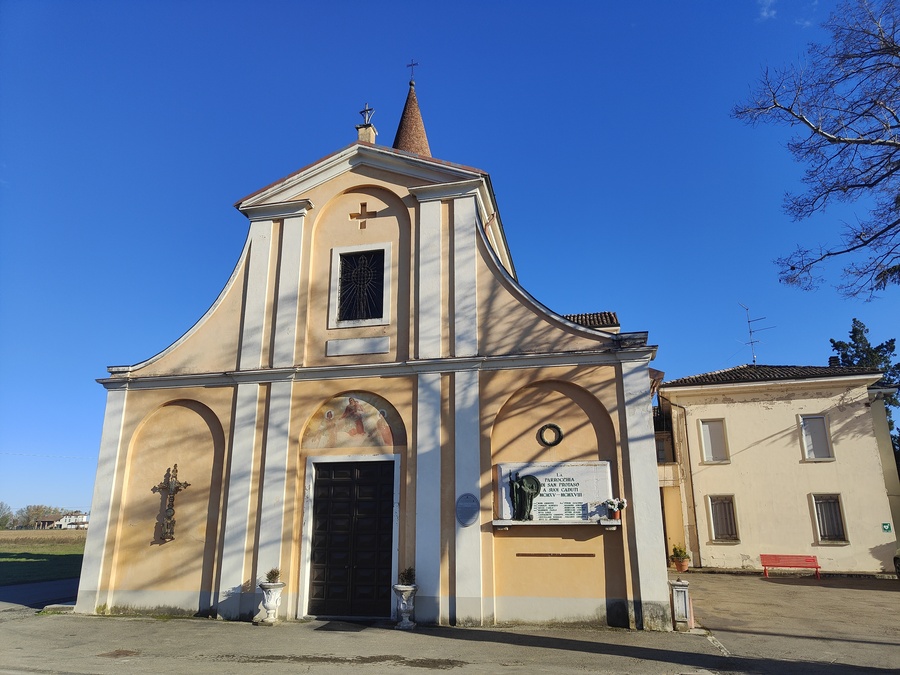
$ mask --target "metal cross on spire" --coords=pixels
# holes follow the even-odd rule
[[[412,59],[411,58],[411,62],[406,67],[410,68],[411,71],[410,78],[412,81],[414,78],[414,68],[420,64],[416,62]]]
[[[364,125],[369,125],[372,117],[374,113],[374,109],[370,108],[368,103],[365,103],[365,106],[363,110],[359,111],[359,115],[363,116],[364,121]]]

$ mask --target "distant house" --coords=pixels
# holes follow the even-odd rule
[[[81,512],[74,512],[64,515],[63,517],[56,521],[54,527],[57,529],[67,529],[86,530],[88,527],[89,519],[89,515]]]
[[[824,571],[878,572],[891,570],[896,544],[895,526],[900,520],[900,484],[893,459],[883,401],[884,394],[893,391],[878,385],[882,374],[868,368],[746,365],[662,383],[655,418],[659,470],[667,545],[686,544],[695,567],[761,569],[759,554],[815,554]]]

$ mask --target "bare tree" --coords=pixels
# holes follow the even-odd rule
[[[836,256],[846,256],[843,279],[838,288],[845,295],[871,297],[891,284],[900,284],[900,97],[900,12],[894,0],[856,0],[844,4],[823,25],[831,34],[830,44],[810,44],[805,63],[774,71],[765,70],[750,102],[734,107],[733,116],[752,124],[771,122],[797,127],[798,132],[787,145],[796,160],[805,164],[806,193],[785,195],[785,211],[798,220],[824,210],[831,203],[864,201],[869,213],[853,222],[845,222],[837,242],[810,247],[800,246],[787,256],[777,259],[780,281],[808,290],[821,283],[820,264]]]
[[[6,503],[0,500],[0,529],[8,529],[12,527],[14,523],[14,516],[12,508]]]

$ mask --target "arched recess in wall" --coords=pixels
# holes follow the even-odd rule
[[[301,449],[306,451],[319,450],[343,450],[369,448],[379,448],[396,452],[407,444],[407,439],[405,426],[397,410],[384,398],[374,393],[362,391],[349,391],[336,395],[321,405],[310,418],[301,436]]]
[[[313,234],[314,239],[324,238],[330,241],[336,235],[351,238],[357,233],[382,224],[386,226],[385,233],[394,232],[399,241],[405,233],[407,243],[410,229],[408,208],[397,194],[383,187],[372,184],[360,184],[347,189],[337,195],[321,206],[315,218]],[[338,245],[352,243],[352,239],[347,242],[338,242]]]
[[[616,439],[614,427],[608,411],[593,395],[576,385],[561,381],[549,380],[530,384],[513,393],[498,412],[491,433],[491,455],[493,463],[512,462],[564,462],[594,460],[610,460],[612,473],[616,476],[617,462]],[[555,430],[540,431],[547,424],[559,427],[561,438],[555,445],[549,444],[557,441]]]
[[[111,609],[156,609],[160,607],[203,615],[210,613],[221,517],[225,447],[225,436],[219,418],[206,406],[194,400],[175,400],[159,406],[139,424],[130,446],[124,480],[111,582],[113,590]],[[162,537],[169,492],[153,488],[163,483],[176,464],[178,482],[190,484],[175,495],[173,538],[167,541]]]
[[[538,526],[520,525],[494,531],[493,552],[496,603],[495,612],[498,621],[512,620],[520,611],[518,603],[536,598],[570,598],[578,609],[566,611],[575,615],[605,618],[611,625],[628,625],[628,616],[621,611],[627,595],[622,532],[609,532],[595,525],[574,525]],[[514,392],[501,407],[491,431],[491,463],[609,461],[614,497],[623,494],[618,478],[617,441],[611,416],[600,401],[582,387],[563,381],[549,380],[530,384]],[[540,431],[546,425],[556,425],[561,434],[558,444],[555,430]],[[534,551],[545,551],[554,557],[533,557]]]
[[[411,227],[409,209],[400,197],[387,189],[362,183],[335,196],[314,212],[310,265],[310,281],[306,328],[307,359],[309,363],[335,362],[325,359],[324,346],[327,340],[370,338],[387,338],[389,347],[380,346],[365,358],[385,361],[406,360],[409,350]],[[387,270],[380,289],[388,289],[387,300],[381,308],[385,323],[340,328],[336,323],[337,284],[334,275],[338,259],[362,254],[372,251]],[[379,296],[374,286],[365,290],[365,295]],[[351,351],[349,359],[359,358],[361,352]]]

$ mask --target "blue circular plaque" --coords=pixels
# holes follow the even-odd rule
[[[480,504],[478,498],[473,494],[467,493],[460,496],[456,502],[456,516],[457,520],[461,526],[466,527],[473,525],[478,520],[478,516],[480,511]]]

